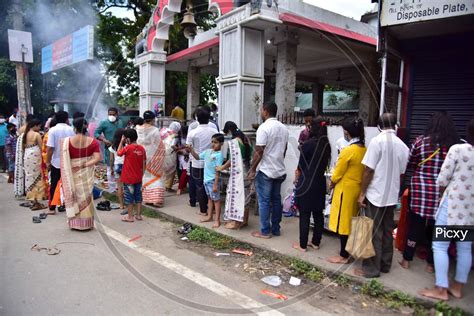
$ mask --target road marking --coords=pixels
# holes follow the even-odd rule
[[[102,224],[101,223],[104,233],[127,247],[132,249],[156,262],[157,263],[197,284],[226,299],[246,309],[255,310],[253,309],[269,308],[269,307],[224,285],[213,280],[200,273],[193,270],[157,252],[143,248],[133,243],[127,242],[130,238]],[[276,310],[267,310],[269,311],[257,312],[257,315],[266,316],[279,316],[286,315]]]

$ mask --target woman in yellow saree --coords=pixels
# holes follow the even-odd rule
[[[42,159],[41,151],[42,143],[41,136],[39,132],[42,123],[37,119],[32,119],[27,125],[24,133],[20,137],[22,141],[20,151],[18,154],[20,158],[19,165],[16,167],[24,171],[24,184],[27,201],[32,201],[31,211],[40,210],[46,208],[39,201],[45,199],[45,182],[41,171]]]
[[[73,124],[76,135],[64,139],[61,146],[61,173],[62,187],[66,212],[68,219],[68,224],[71,229],[82,230],[88,230],[93,228],[94,224],[94,215],[95,207],[93,201],[92,193],[94,180],[94,167],[101,159],[99,143],[94,139],[87,136],[87,121],[83,118],[79,118],[74,120]]]
[[[165,181],[163,172],[165,155],[165,146],[161,139],[159,129],[154,125],[155,115],[152,111],[146,111],[144,114],[144,124],[136,127],[138,138],[137,143],[145,148],[147,160],[146,165],[146,169],[144,174],[142,184],[143,182],[143,202],[147,204],[152,204],[158,207],[163,207],[164,201],[165,185]]]

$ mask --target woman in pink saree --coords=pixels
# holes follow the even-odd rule
[[[136,126],[138,137],[137,143],[145,148],[147,160],[146,167],[142,182],[143,184],[142,188],[143,202],[147,204],[151,204],[158,207],[163,207],[164,203],[165,183],[164,173],[163,173],[165,153],[165,146],[161,139],[160,132],[158,128],[154,124],[156,115],[151,111],[146,111],[143,116],[144,118],[144,124]]]
[[[74,120],[73,124],[76,135],[64,139],[61,146],[61,158],[60,163],[62,186],[69,228],[79,230],[88,230],[94,228],[94,217],[95,207],[93,201],[92,193],[94,180],[94,167],[101,159],[99,143],[94,139],[87,136],[87,121],[83,118],[79,118]]]
[[[165,157],[163,170],[165,179],[165,185],[166,191],[173,192],[172,187],[174,183],[175,176],[177,167],[177,155],[178,133],[181,128],[181,124],[178,122],[172,122],[169,127],[165,128],[160,131],[162,140],[165,146]]]

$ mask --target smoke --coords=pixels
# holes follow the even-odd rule
[[[69,104],[69,110],[70,114],[76,111],[85,112],[87,118],[104,119],[107,114],[107,107],[104,102],[103,92],[105,81],[104,75],[106,68],[97,58],[93,60],[80,62],[43,75],[48,98],[43,102],[48,103],[52,100],[59,100]],[[31,30],[35,46],[39,49],[52,43],[88,25],[97,26],[98,22],[98,14],[90,2],[86,0],[67,0],[63,1],[35,0],[28,6],[25,18],[27,28]],[[34,63],[41,63],[40,56]],[[97,41],[97,36],[94,36],[94,41]],[[95,47],[99,46],[95,42]]]

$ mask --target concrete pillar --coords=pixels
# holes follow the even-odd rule
[[[226,121],[234,121],[241,129],[246,130],[251,129],[253,123],[258,123],[259,118],[258,111],[263,101],[264,85],[264,34],[263,30],[249,28],[238,25],[236,27],[220,32],[219,98],[220,113],[219,114],[219,125],[223,127]]]
[[[293,41],[288,37],[276,44],[277,48],[276,84],[276,88],[275,101],[279,109],[279,114],[284,113],[293,113],[296,100],[295,92],[296,84],[296,72],[297,50],[297,43]]]
[[[359,117],[363,119],[365,126],[375,126],[378,118],[378,115],[380,95],[378,86],[379,74],[377,63],[374,58],[374,61],[366,64],[366,69],[369,71],[364,71],[362,75],[361,82],[359,88]]]
[[[187,115],[187,119],[191,119],[191,116],[195,108],[200,102],[200,69],[197,67],[189,66],[188,69],[187,93],[187,110],[186,108]]]
[[[165,73],[166,52],[157,52],[149,51],[138,56],[135,61],[135,66],[139,67],[140,85],[140,96],[139,105],[140,115],[143,115],[144,112],[148,110],[153,110],[156,106],[160,106],[164,108],[165,100]]]
[[[312,107],[315,111],[317,116],[318,115],[323,115],[323,104],[324,88],[324,84],[315,83],[313,84],[312,85]]]

